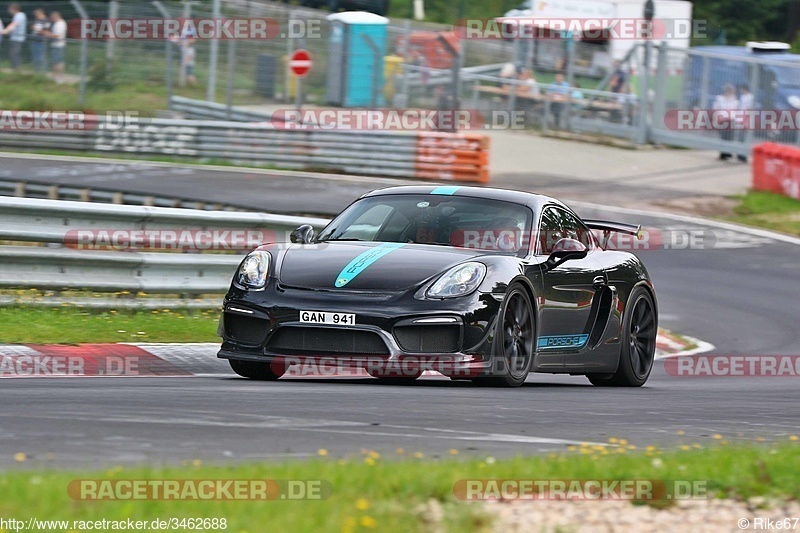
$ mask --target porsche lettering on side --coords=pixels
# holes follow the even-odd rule
[[[293,231],[290,243],[263,244],[244,258],[225,297],[220,329],[223,342],[218,356],[229,360],[234,372],[252,379],[279,379],[286,369],[275,362],[290,357],[396,362],[409,371],[398,376],[371,364],[362,366],[375,377],[412,380],[429,368],[455,379],[468,379],[477,383],[512,387],[521,385],[531,372],[585,375],[598,386],[642,386],[648,378],[654,361],[658,315],[655,291],[643,262],[629,252],[603,249],[611,231],[638,235],[639,226],[594,220],[583,220],[564,204],[546,196],[493,188],[412,186],[374,190],[353,203],[317,234],[307,225]]]

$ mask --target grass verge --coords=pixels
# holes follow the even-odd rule
[[[0,308],[0,343],[59,344],[133,342],[219,342],[216,332],[219,316],[219,310],[182,310],[178,309],[142,310],[97,310],[68,306],[52,308],[40,307],[9,306]]]
[[[797,499],[800,495],[800,457],[796,443],[742,447],[716,446],[709,448],[663,451],[651,447],[644,451],[629,451],[632,447],[617,439],[616,446],[604,452],[588,445],[564,454],[499,460],[481,459],[434,461],[397,449],[398,460],[386,460],[374,451],[363,450],[363,456],[340,460],[324,457],[305,462],[246,464],[234,466],[206,466],[197,461],[187,462],[183,467],[127,469],[120,467],[98,472],[71,472],[47,470],[6,471],[0,475],[0,490],[5,496],[0,502],[0,516],[61,520],[152,520],[156,518],[226,518],[228,531],[260,531],[266,523],[275,531],[428,531],[432,530],[471,531],[487,529],[492,522],[479,503],[459,501],[452,490],[456,481],[469,479],[586,480],[707,480],[715,489],[709,497]],[[330,497],[323,500],[281,501],[90,501],[72,500],[66,488],[74,479],[231,479],[320,480],[330,484]],[[31,463],[31,459],[17,451],[17,461]]]
[[[737,198],[740,202],[734,209],[734,214],[727,218],[734,222],[773,230],[792,235],[800,236],[800,200],[798,200],[774,193],[758,191],[750,191],[745,195]]]

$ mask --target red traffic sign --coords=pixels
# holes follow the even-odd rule
[[[294,52],[289,62],[289,66],[293,74],[299,77],[303,77],[307,75],[311,69],[312,63],[310,54],[307,50],[301,49]]]

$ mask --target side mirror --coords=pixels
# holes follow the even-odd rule
[[[568,260],[581,259],[586,257],[588,253],[587,247],[579,241],[571,238],[561,238],[555,245],[547,261],[548,265],[555,266]]]
[[[291,232],[290,237],[290,241],[293,243],[308,244],[313,240],[314,236],[314,227],[308,224],[305,224],[300,226]]]

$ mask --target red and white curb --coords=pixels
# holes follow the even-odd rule
[[[234,375],[227,362],[216,357],[219,343],[142,343],[88,344],[56,345],[0,344],[0,378],[77,377],[229,377]],[[713,346],[705,342],[683,336],[679,337],[661,330],[657,339],[656,359],[692,355],[712,350]],[[337,370],[337,377],[352,378],[369,376],[364,369],[343,369]],[[439,376],[436,372],[426,371],[424,375]]]

